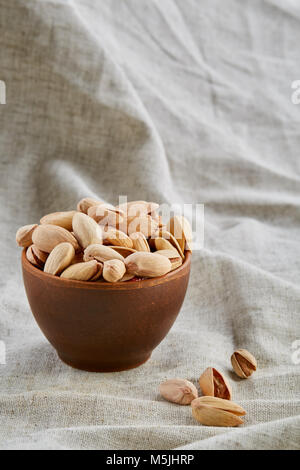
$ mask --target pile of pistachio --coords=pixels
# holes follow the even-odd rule
[[[16,240],[19,246],[26,248],[26,258],[37,268],[43,269],[46,273],[66,279],[84,281],[98,281],[117,282],[162,276],[179,267],[183,262],[186,251],[191,251],[192,233],[190,225],[183,216],[173,216],[165,226],[158,212],[159,204],[143,201],[134,201],[122,204],[116,207],[90,198],[84,198],[77,204],[77,210],[72,211],[51,213],[41,218],[40,223],[23,226],[17,231]]]
[[[168,380],[162,383],[159,388],[161,395],[167,400],[174,403],[182,405],[191,405],[193,417],[199,422],[204,425],[209,426],[234,427],[243,424],[242,416],[246,415],[246,411],[239,405],[232,401],[232,390],[228,379],[220,372],[212,367],[208,367],[202,374],[199,379],[199,383],[203,396],[198,397],[198,391],[195,385],[191,382],[187,380],[177,378]],[[234,372],[242,379],[248,379],[257,368],[257,362],[254,356],[248,351],[244,349],[238,349],[231,355],[231,361]]]

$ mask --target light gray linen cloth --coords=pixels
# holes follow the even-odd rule
[[[0,340],[6,348],[6,364],[0,364],[0,448],[8,449],[299,449],[300,275],[300,140],[299,136],[300,112],[291,83],[299,79],[300,5],[297,0],[106,0],[102,1],[86,0],[0,0],[0,78],[6,85],[6,104],[0,104],[0,194],[1,198],[0,239]],[[194,254],[190,283],[184,305],[173,328],[145,365],[132,371],[97,374],[74,370],[63,364],[40,331],[31,314],[22,283],[19,250],[15,244],[15,231],[21,225],[37,222],[47,212],[72,209],[80,198],[91,195],[115,204],[119,195],[165,203],[205,203],[205,246]],[[158,384],[167,378],[184,377],[196,383],[205,367],[212,365],[227,375],[233,386],[233,399],[248,411],[244,425],[235,429],[203,427],[193,419],[190,407],[179,407],[158,397]],[[230,356],[236,347],[249,349],[258,359],[259,369],[250,380],[241,381],[231,373]]]

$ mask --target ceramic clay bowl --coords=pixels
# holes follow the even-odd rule
[[[153,350],[164,338],[172,326],[182,306],[188,283],[191,259],[191,254],[187,252],[184,263],[177,269],[161,277],[137,281],[128,281],[123,283],[87,282],[67,280],[47,274],[30,264],[25,255],[25,249],[22,256],[23,279],[31,310],[41,330],[49,341],[53,345],[62,361],[75,368],[97,372],[119,371],[136,367],[148,360]]]

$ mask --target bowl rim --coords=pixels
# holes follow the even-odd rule
[[[61,288],[68,287],[101,290],[130,290],[150,287],[166,283],[179,278],[183,277],[190,268],[192,254],[189,250],[185,252],[185,258],[181,266],[170,272],[162,276],[158,277],[141,280],[134,282],[120,282],[112,283],[97,281],[93,282],[83,281],[64,279],[44,272],[30,263],[26,256],[26,247],[22,252],[22,268],[34,276],[47,281]]]

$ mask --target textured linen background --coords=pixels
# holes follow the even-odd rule
[[[1,231],[0,244],[0,339],[7,344],[7,365],[0,365],[0,447],[6,449],[299,449],[299,365],[292,362],[292,343],[300,338],[300,246],[300,179],[299,140],[300,107],[291,103],[291,81],[299,79],[300,7],[298,0],[161,0],[82,0],[64,1],[0,0],[0,79],[7,83],[7,104],[0,106]],[[182,203],[205,203],[205,249],[194,253],[191,280],[183,309],[171,332],[143,367],[123,373],[92,374],[74,370],[61,363],[32,318],[22,283],[19,251],[14,244],[15,231],[21,225],[38,221],[47,212],[72,209],[79,199],[90,194],[116,204],[118,195],[127,194],[129,198]],[[194,421],[189,407],[178,407],[160,399],[156,388],[163,379],[179,376],[196,382],[201,371],[210,364],[223,371],[232,379],[235,400],[248,410],[245,425],[237,429],[203,427]],[[230,372],[230,354],[241,346],[255,353],[260,368],[250,381],[240,381]]]

